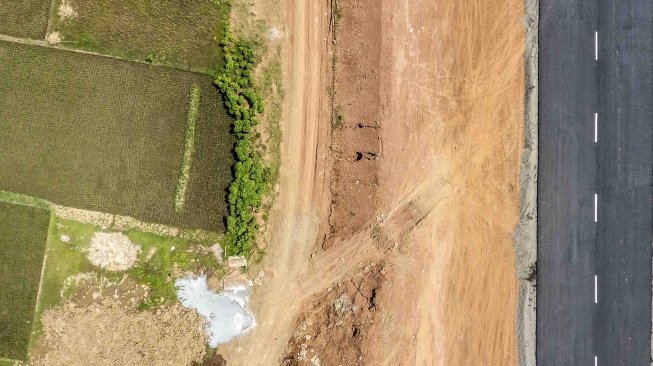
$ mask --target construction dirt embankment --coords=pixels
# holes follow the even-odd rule
[[[219,349],[230,365],[333,365],[518,365],[517,318],[522,262],[516,272],[513,234],[520,217],[520,171],[524,131],[525,36],[523,0],[450,0],[433,3],[357,0],[339,2],[335,12],[330,1],[307,2],[284,0],[271,4],[256,0],[252,11],[282,32],[281,48],[285,85],[283,162],[278,204],[272,213],[268,256],[251,270],[264,269],[268,277],[251,298],[258,326],[235,342]]]

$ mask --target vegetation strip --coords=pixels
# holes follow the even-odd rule
[[[36,304],[50,219],[50,212],[44,208],[0,202],[0,358],[22,360],[26,359]]]
[[[230,26],[226,25],[223,39],[221,40],[226,64],[221,69],[215,82],[222,94],[227,111],[235,119],[232,126],[232,131],[237,139],[234,148],[236,162],[233,169],[234,178],[230,185],[228,194],[229,212],[227,218],[227,237],[228,243],[227,254],[249,255],[259,226],[255,215],[262,203],[262,195],[269,187],[269,180],[265,178],[262,155],[254,149],[252,142],[256,140],[256,135],[252,134],[253,129],[260,121],[255,117],[264,111],[264,104],[261,97],[255,90],[255,84],[252,74],[257,62],[251,43],[241,40],[236,40],[231,33]]]
[[[193,155],[195,148],[195,138],[196,122],[198,113],[200,96],[200,89],[195,83],[191,87],[189,102],[189,107],[187,123],[185,134],[185,146],[180,175],[178,185],[175,194],[175,209],[178,213],[184,209],[186,194],[190,172],[192,165]]]

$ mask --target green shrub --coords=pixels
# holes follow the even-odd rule
[[[259,121],[256,116],[264,111],[265,106],[261,96],[255,91],[255,84],[252,73],[258,61],[256,57],[251,43],[235,39],[227,25],[220,44],[224,52],[225,64],[220,71],[215,83],[222,93],[227,112],[234,117],[232,131],[237,139],[234,148],[236,162],[233,168],[233,180],[229,187],[228,196],[229,212],[227,218],[227,230],[228,254],[243,255],[249,256],[252,243],[255,239],[258,226],[254,215],[262,204],[262,197],[269,187],[262,158],[255,150],[249,140],[250,134]]]

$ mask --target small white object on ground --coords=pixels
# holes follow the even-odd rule
[[[280,39],[281,37],[281,33],[278,28],[274,27],[270,27],[268,31],[269,39],[274,40]]]
[[[251,292],[248,285],[218,294],[208,289],[206,277],[203,275],[196,278],[190,277],[177,279],[175,283],[178,297],[184,307],[197,310],[199,314],[205,317],[208,323],[205,330],[209,337],[209,346],[213,348],[230,341],[237,336],[256,325],[254,317],[247,308],[249,297]]]
[[[46,36],[46,41],[50,44],[55,45],[61,43],[62,40],[61,35],[59,32],[52,32]]]
[[[247,261],[245,257],[241,256],[232,256],[228,257],[228,266],[232,268],[239,267],[246,267],[247,265]]]
[[[65,235],[61,235],[60,239],[62,240],[60,241],[67,243],[71,241],[69,240],[71,240],[69,236]]]
[[[140,246],[132,243],[127,236],[119,232],[96,232],[91,239],[91,243],[87,251],[89,261],[93,264],[111,271],[123,271],[129,269],[134,265],[141,250]]]
[[[222,257],[223,250],[219,243],[217,243],[208,248],[210,252],[212,252],[215,256],[218,261],[219,264],[223,265],[224,263],[224,261]]]
[[[175,246],[172,246],[171,249],[171,251],[174,251],[175,250]]]

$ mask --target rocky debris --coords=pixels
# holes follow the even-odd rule
[[[524,55],[525,65],[525,94],[524,127],[524,147],[520,170],[520,218],[514,234],[514,246],[516,274],[519,281],[519,302],[517,314],[517,334],[518,362],[520,366],[534,366],[536,362],[536,274],[535,270],[537,259],[537,218],[538,124],[538,55],[539,0],[524,0],[525,13],[524,20],[526,31],[526,38]]]
[[[359,273],[348,280],[337,283],[321,294],[318,299],[301,317],[289,342],[282,365],[291,366],[339,365],[343,366],[364,365],[365,346],[369,331],[381,312],[377,312],[377,293],[381,291],[385,277],[383,263],[372,263],[362,269]]]
[[[219,243],[217,243],[208,248],[210,252],[212,252],[215,256],[219,264],[222,265],[224,264],[224,261],[222,256],[223,252],[223,250]]]
[[[92,264],[111,271],[123,271],[129,269],[134,265],[141,250],[140,246],[132,243],[126,235],[118,232],[96,232],[92,237],[90,246],[87,251],[87,257]]]
[[[225,291],[231,291],[236,289],[245,287],[249,286],[250,282],[249,278],[246,273],[242,273],[238,268],[231,268],[225,275],[222,279],[222,286]]]
[[[246,267],[247,265],[247,261],[245,257],[241,256],[232,256],[228,257],[228,266],[231,268],[242,267]]]

